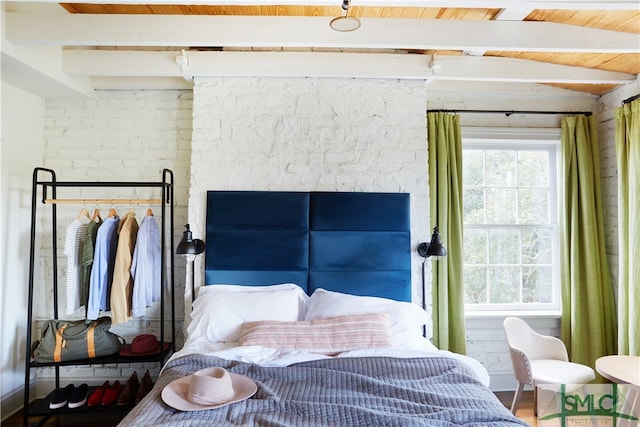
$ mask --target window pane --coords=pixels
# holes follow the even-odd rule
[[[490,224],[515,224],[517,211],[516,195],[517,193],[516,189],[488,188],[487,191],[487,202],[486,222]]]
[[[482,304],[487,303],[486,274],[486,268],[482,267],[476,267],[464,266],[464,279],[465,303],[470,304]]]
[[[519,223],[524,224],[547,224],[549,221],[549,192],[545,189],[519,189],[518,191],[519,201]]]
[[[484,189],[465,189],[463,192],[463,222],[470,224],[483,224],[485,220],[484,215]]]
[[[486,150],[486,185],[509,186],[515,185],[516,181],[516,152],[512,150]]]
[[[522,232],[523,258],[523,264],[551,264],[552,260],[552,247],[551,230],[540,228],[524,228]]]
[[[489,269],[489,284],[490,288],[489,303],[519,303],[519,283],[520,267],[493,267]]]
[[[503,229],[499,230],[493,229],[489,231],[489,258],[491,264],[519,264],[520,257],[519,230]]]
[[[464,264],[486,264],[487,260],[487,253],[486,255],[487,248],[486,244],[487,240],[486,235],[487,231],[483,229],[466,229],[464,236]]]
[[[558,261],[557,240],[558,227],[556,215],[557,203],[555,199],[556,177],[554,171],[559,140],[554,142],[553,148],[546,137],[539,140],[523,140],[487,139],[485,144],[478,138],[463,143],[463,174],[464,270],[465,304],[478,306],[479,310],[520,310],[523,304],[530,305],[532,309],[558,309],[557,302],[553,296],[557,294]]]
[[[483,185],[484,181],[484,150],[472,150],[468,149],[463,151],[463,179],[464,185],[470,186]]]
[[[548,303],[552,302],[552,274],[551,267],[525,267],[523,270],[523,303]]]
[[[519,173],[519,186],[540,187],[545,187],[549,186],[549,157],[548,152],[542,151],[518,151]]]

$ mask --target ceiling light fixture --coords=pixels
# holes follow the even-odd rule
[[[350,4],[350,0],[343,0],[342,7],[346,15],[333,18],[330,22],[330,26],[333,30],[341,32],[348,32],[353,31],[359,28],[361,24],[359,18],[348,15]]]

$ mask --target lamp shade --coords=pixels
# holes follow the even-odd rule
[[[427,242],[420,243],[417,249],[420,256],[425,257],[441,257],[447,255],[447,251],[445,247],[442,243],[440,237],[439,231],[437,226],[433,228],[433,232],[432,237],[430,243],[425,243]]]
[[[199,239],[193,239],[189,224],[186,224],[182,239],[178,245],[176,250],[176,254],[181,255],[197,255],[203,252],[205,248],[205,245],[203,241]]]

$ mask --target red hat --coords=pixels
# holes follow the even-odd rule
[[[127,345],[118,353],[122,356],[127,357],[139,357],[159,354],[161,350],[160,341],[157,340],[156,336],[149,334],[142,334],[135,337],[130,345]],[[169,343],[164,343],[162,347],[167,351],[169,347]]]

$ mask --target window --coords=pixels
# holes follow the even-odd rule
[[[466,310],[471,311],[559,310],[559,273],[556,157],[559,144],[559,135],[542,135],[537,139],[510,130],[509,136],[474,138],[463,137],[463,211],[464,233],[464,284]]]

